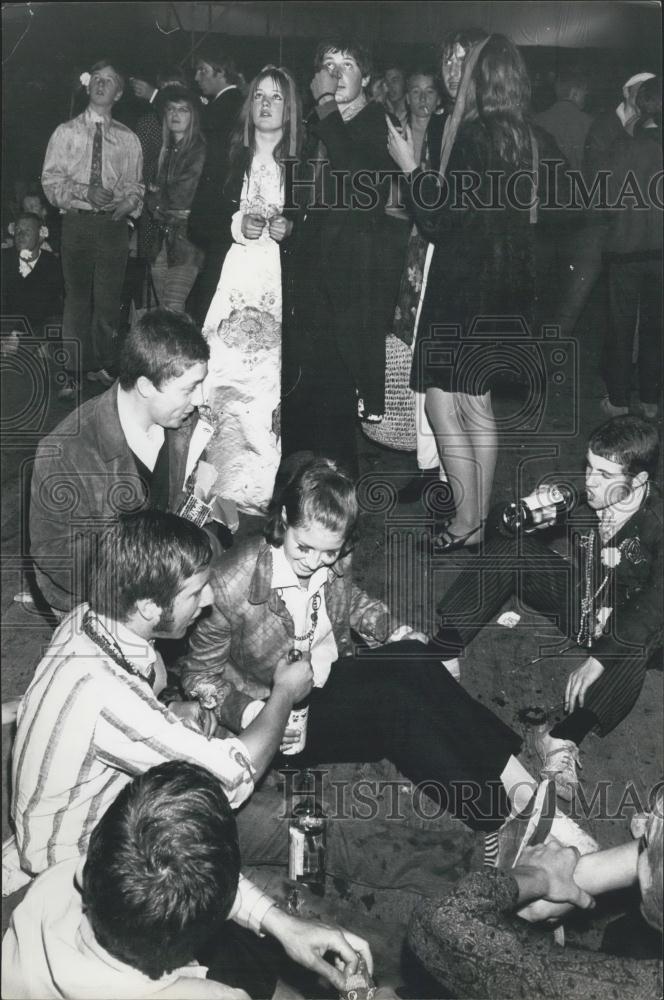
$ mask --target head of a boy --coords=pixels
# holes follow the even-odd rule
[[[112,956],[154,979],[190,963],[205,943],[219,931],[229,913],[238,888],[240,857],[235,820],[219,780],[200,766],[182,761],[170,761],[154,767],[128,784],[100,820],[92,834],[82,875],[83,908],[99,944]]]

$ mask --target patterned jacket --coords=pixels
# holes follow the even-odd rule
[[[235,732],[239,731],[243,711],[252,700],[268,698],[276,665],[293,646],[294,624],[284,602],[272,587],[272,549],[267,542],[255,537],[227,553],[213,570],[211,582],[215,599],[211,614],[199,622],[190,640],[190,648],[181,661],[183,686],[188,696],[200,682],[213,684],[216,690],[217,716],[222,724]],[[352,582],[352,556],[347,556],[329,569],[324,591],[325,604],[340,657],[352,654],[351,627],[371,646],[385,642],[398,625],[384,603],[370,597]]]
[[[518,885],[510,872],[498,869],[486,869],[465,877],[445,899],[426,899],[419,904],[413,914],[408,933],[409,944],[424,966],[445,988],[445,995],[459,998],[502,997],[521,998],[544,997],[554,1000],[603,1000],[619,997],[623,1000],[640,1000],[662,996],[662,965],[658,960],[637,960],[574,947],[559,948],[551,933],[545,933],[513,915],[518,899]]]

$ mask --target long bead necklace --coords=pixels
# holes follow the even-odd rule
[[[155,670],[151,667],[146,675],[137,670],[125,656],[114,637],[103,624],[89,609],[84,615],[82,623],[82,628],[84,632],[92,641],[99,648],[111,659],[131,675],[146,683],[153,688],[156,676]],[[96,631],[93,621],[108,633],[110,639]]]
[[[585,591],[581,603],[580,627],[577,636],[577,643],[588,648],[592,647],[593,637],[590,621],[594,612],[595,602],[605,588],[609,579],[610,571],[606,572],[600,585],[593,595],[592,590],[593,560],[595,537],[595,531],[591,531],[585,542],[586,555],[585,572]]]

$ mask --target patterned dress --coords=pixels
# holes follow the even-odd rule
[[[225,259],[218,286],[202,328],[212,351],[205,389],[216,433],[207,448],[207,458],[219,472],[215,490],[220,497],[234,501],[240,511],[251,514],[263,514],[271,495],[280,458],[279,406],[280,402],[282,294],[279,245],[269,237],[267,220],[282,213],[284,201],[283,186],[280,167],[272,158],[255,155],[249,177],[244,180],[239,211],[232,219],[233,243]],[[246,212],[266,218],[266,227],[258,240],[246,240],[241,232],[242,217]]]

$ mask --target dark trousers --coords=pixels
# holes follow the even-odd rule
[[[468,568],[459,575],[445,595],[442,606],[441,625],[435,640],[443,657],[450,658],[460,655],[478,632],[492,620],[511,595],[545,615],[567,636],[575,636],[580,605],[580,584],[572,564],[540,542],[527,536],[523,538],[494,538],[485,545],[483,554],[468,561]],[[584,718],[577,720],[575,711],[568,718],[577,743],[596,723],[603,736],[611,730],[631,712],[643,685],[650,650],[638,650],[628,647],[625,656],[606,663],[604,672],[586,693]],[[565,736],[564,721],[556,729],[555,736]],[[574,653],[575,665],[579,665],[578,651]]]
[[[660,393],[662,353],[661,344],[662,312],[661,277],[662,259],[627,261],[616,258],[609,262],[609,274],[610,326],[606,346],[606,378],[610,402],[616,406],[627,406],[630,401],[633,344],[637,313],[639,317],[638,348],[638,375],[640,400],[645,403],[658,403]]]
[[[224,242],[208,246],[205,251],[205,259],[202,267],[197,276],[186,303],[186,311],[202,326],[217,288],[220,278],[224,260],[231,243],[226,239]]]
[[[63,322],[63,338],[76,341],[80,346],[80,367],[82,371],[110,370],[114,366],[116,347],[114,340],[117,331],[128,252],[128,226],[125,220],[115,222],[107,215],[90,212],[81,213],[68,212],[63,219],[61,255],[65,289],[65,298]]]
[[[306,748],[296,757],[284,758],[289,764],[371,762],[388,759],[437,804],[472,828],[487,832],[497,829],[509,813],[509,801],[499,778],[510,756],[520,753],[522,739],[483,705],[473,699],[435,657],[436,653],[418,642],[405,640],[336,661],[325,687],[313,691],[310,707]]]

